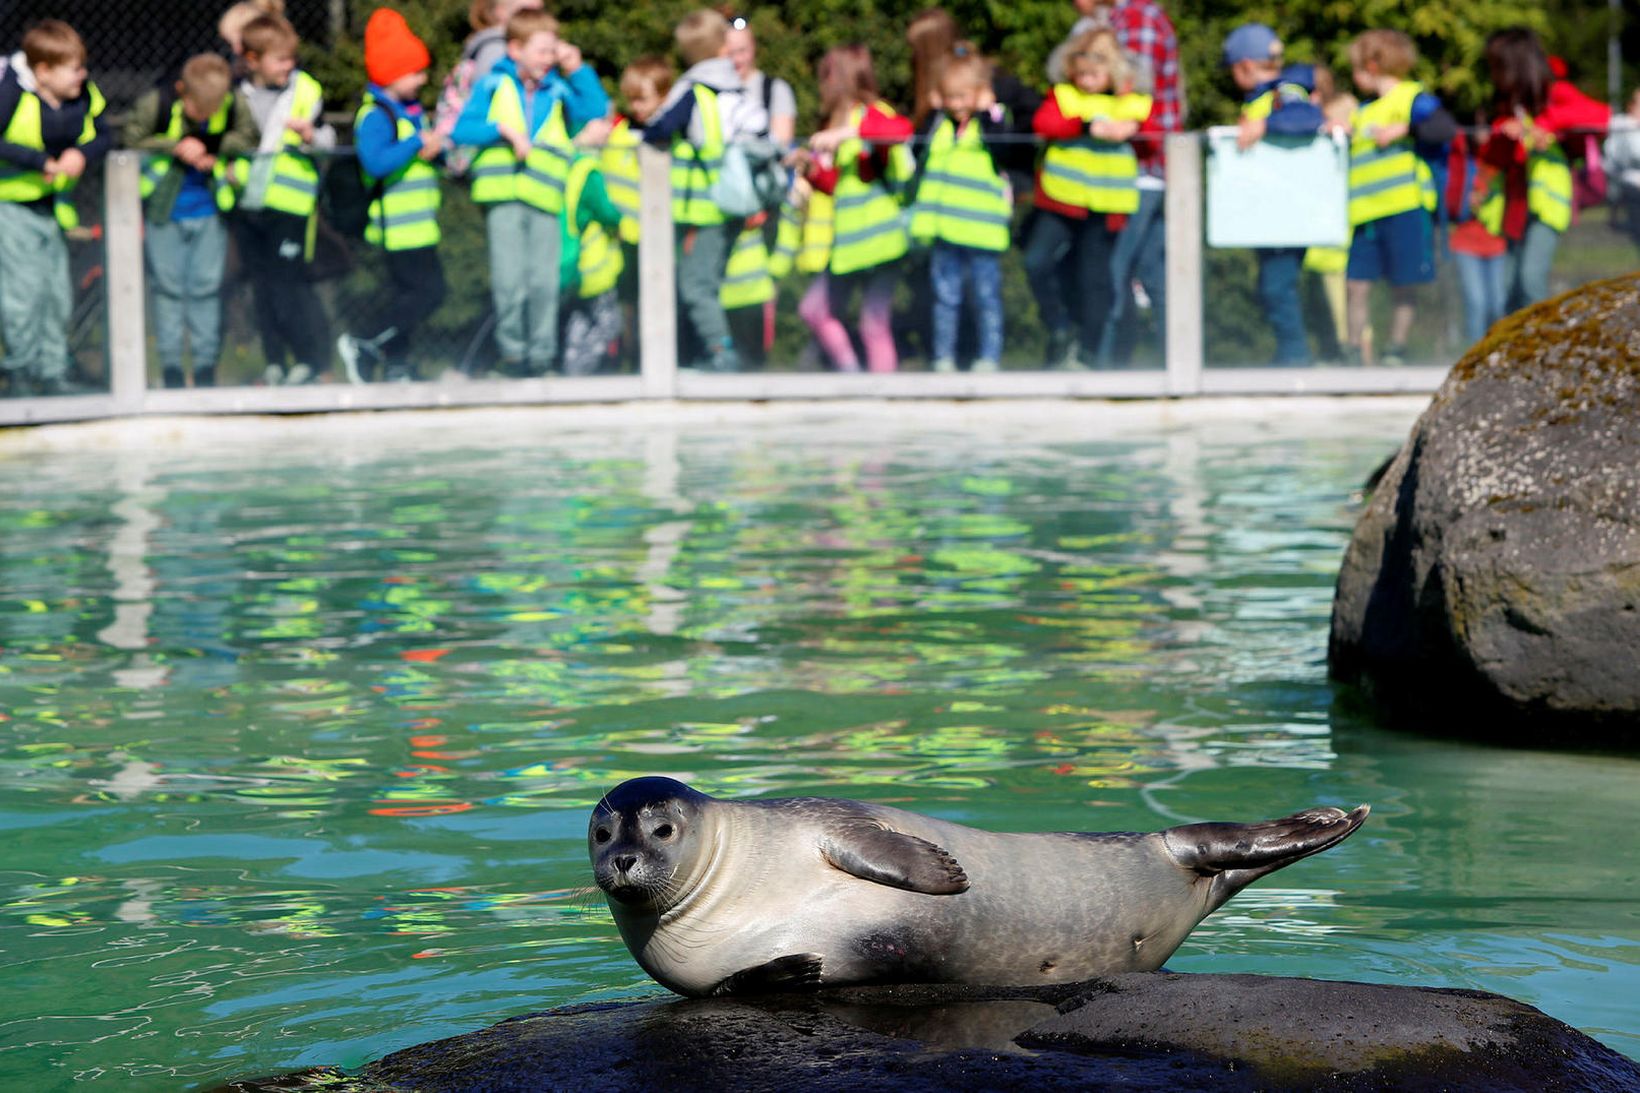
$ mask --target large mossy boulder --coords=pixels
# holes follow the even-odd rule
[[[1361,683],[1382,704],[1451,733],[1548,745],[1575,741],[1633,748],[1640,728],[1640,275],[1595,283],[1501,321],[1459,361],[1380,480],[1348,546],[1336,588],[1328,659],[1336,679]]]
[[[323,1089],[450,1091],[629,1090],[839,1091],[1040,1089],[1044,1090],[1227,1091],[1322,1088],[1348,1090],[1618,1091],[1640,1088],[1640,1065],[1525,1004],[1487,993],[1255,976],[1136,973],[1041,989],[909,986],[836,989],[812,994],[700,1000],[677,999],[572,1007],[508,1020],[485,1029],[395,1052],[351,1075],[325,1070],[224,1086],[247,1093]]]

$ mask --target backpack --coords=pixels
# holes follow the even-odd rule
[[[320,179],[319,208],[322,218],[338,233],[349,238],[362,238],[369,221],[369,206],[382,192],[383,184],[379,179],[374,185],[366,185],[357,155],[331,155],[325,165]]]
[[[782,151],[769,137],[767,124],[772,98],[772,78],[765,75],[763,85],[765,128],[760,134],[748,137],[738,137],[726,144],[719,176],[706,195],[719,209],[732,218],[742,218],[778,208],[784,198],[788,183],[787,171],[782,162]]]
[[[446,75],[434,111],[434,130],[444,137],[449,138],[476,82],[476,36],[465,45],[461,57]],[[446,151],[444,161],[446,173],[452,177],[465,177],[477,150],[472,147],[451,145]]]

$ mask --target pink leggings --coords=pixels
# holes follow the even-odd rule
[[[897,356],[891,321],[893,298],[896,281],[894,263],[890,263],[842,275],[822,273],[813,280],[799,304],[799,313],[836,369],[845,372],[859,372],[860,364],[848,329],[837,316],[844,311],[854,288],[863,286],[859,317],[860,337],[865,349],[869,371],[876,373],[895,372],[897,365]]]

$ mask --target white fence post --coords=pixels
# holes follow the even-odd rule
[[[1202,387],[1204,319],[1203,302],[1203,230],[1204,180],[1201,133],[1170,133],[1165,140],[1166,168],[1165,232],[1166,261],[1166,362],[1168,394],[1175,396],[1200,394]]]
[[[132,152],[114,152],[107,159],[105,185],[104,246],[107,313],[107,360],[111,394],[119,414],[140,413],[146,389],[147,356],[143,246],[143,222],[140,191],[140,155]]]
[[[675,246],[671,208],[670,155],[666,151],[640,143],[640,218],[638,309],[639,358],[643,393],[646,398],[674,398],[677,390]]]

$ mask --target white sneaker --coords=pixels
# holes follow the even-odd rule
[[[1000,371],[999,363],[995,360],[985,358],[975,359],[971,367],[971,371],[975,373],[994,373]]]
[[[366,383],[358,368],[361,349],[360,339],[345,333],[337,337],[336,346],[337,352],[343,364],[346,377],[351,384],[358,385]]]
[[[262,377],[264,384],[270,386],[276,386],[283,383],[285,374],[282,366],[270,363],[265,367]]]
[[[285,379],[285,384],[293,386],[308,383],[313,377],[315,373],[312,367],[304,363],[299,362],[291,367]]]
[[[938,358],[933,361],[932,370],[937,373],[954,373],[956,370],[956,362],[950,358]]]

